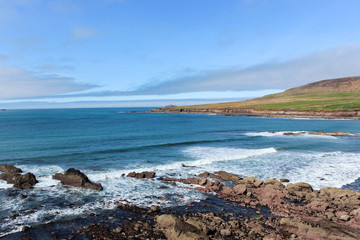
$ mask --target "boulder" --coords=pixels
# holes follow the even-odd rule
[[[134,172],[129,173],[127,176],[127,177],[140,178],[154,178],[156,174],[155,172],[149,172],[145,171],[145,172],[138,173]]]
[[[266,179],[265,181],[265,185],[270,186],[278,190],[281,190],[285,188],[285,187],[280,181],[273,179]]]
[[[219,171],[214,173],[217,175],[218,179],[228,181],[240,182],[238,181],[242,180],[242,178],[234,174],[229,173],[224,171]]]
[[[33,185],[39,182],[37,181],[35,176],[31,173],[27,173],[22,175],[16,172],[6,172],[0,175],[0,179],[3,180],[7,181],[8,184],[14,184],[14,187],[21,189],[29,189],[33,187]]]
[[[302,198],[305,197],[307,193],[309,193],[313,192],[313,189],[311,185],[307,183],[301,182],[293,184],[288,184],[286,188],[289,194],[297,196]]]
[[[245,194],[247,190],[247,189],[246,185],[242,184],[239,184],[234,187],[233,188],[234,192],[239,195]]]
[[[172,215],[165,214],[163,215],[158,216],[156,220],[159,227],[161,228],[165,228],[167,229],[173,227],[175,225],[176,217]]]
[[[168,229],[167,230],[165,234],[168,240],[206,240],[210,239],[204,233],[194,226],[190,224],[179,219],[176,219],[175,223],[172,228]]]
[[[21,169],[16,167],[12,165],[4,164],[0,164],[0,171],[3,172],[21,173],[22,173],[22,170]]]
[[[69,168],[64,174],[58,173],[56,173],[53,177],[53,179],[60,180],[62,184],[68,185],[76,187],[80,187],[95,190],[103,190],[101,183],[95,183],[91,182],[85,174],[80,171],[73,168]]]
[[[202,173],[198,175],[199,177],[208,178],[214,178],[218,179],[220,178],[216,175],[208,172],[203,172],[205,173]]]
[[[262,185],[264,183],[255,177],[248,177],[244,179],[239,182],[246,184],[247,184],[254,187],[258,187]]]
[[[279,178],[280,182],[290,182],[290,180],[286,178],[280,178],[280,180]]]

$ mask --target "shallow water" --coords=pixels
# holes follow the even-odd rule
[[[281,135],[287,131],[324,131],[328,132],[343,131],[355,133],[360,132],[360,120],[286,119],[207,115],[196,114],[140,113],[131,112],[146,109],[113,108],[106,109],[13,110],[0,113],[0,163],[13,164],[27,172],[33,172],[39,181],[33,190],[17,190],[0,179],[0,230],[2,235],[9,231],[18,231],[22,226],[62,220],[85,214],[86,210],[97,211],[113,208],[112,201],[123,200],[143,206],[161,203],[164,207],[181,205],[206,198],[203,194],[183,188],[170,187],[165,189],[160,187],[164,184],[158,180],[140,180],[121,176],[132,171],[156,170],[157,176],[187,177],[206,171],[224,170],[243,176],[255,176],[261,179],[272,178],[288,178],[293,182],[303,181],[308,182],[316,189],[326,186],[342,187],[344,184],[360,191],[357,179],[360,177],[360,136],[345,136],[339,137],[306,135],[292,136]],[[66,171],[70,166],[85,172],[92,181],[101,182],[104,188],[102,192],[65,187],[51,177],[54,173]],[[27,199],[19,200],[19,193],[29,195]],[[21,215],[15,219],[10,218],[16,213]],[[159,199],[165,197],[169,200]]]

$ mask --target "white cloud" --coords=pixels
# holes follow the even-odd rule
[[[14,67],[5,66],[0,64],[0,99],[26,98],[44,96],[70,93],[82,91],[90,89],[96,86],[78,83],[74,78],[57,75],[43,75],[39,76],[27,71]]]

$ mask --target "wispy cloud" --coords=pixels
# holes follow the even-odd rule
[[[88,93],[87,96],[119,96],[142,95],[153,95],[172,94],[192,92],[217,91],[240,91],[253,90],[276,89],[285,89],[320,80],[360,75],[360,45],[340,47],[280,62],[274,61],[246,67],[234,67],[223,69],[203,71],[195,73],[187,73],[174,78],[163,81],[157,81],[144,85],[133,91],[109,91]]]
[[[98,31],[92,28],[86,27],[77,27],[73,29],[70,35],[70,41],[77,41],[91,38],[96,36],[100,33]]]
[[[75,78],[63,76],[55,74],[51,75],[35,75],[35,74],[25,70],[0,64],[0,99],[8,99],[21,98],[38,97],[52,95],[72,93],[87,90],[97,86],[86,84],[82,84],[77,82]]]
[[[43,65],[37,68],[43,71],[56,71],[68,70],[72,70],[76,69],[72,66],[62,65],[48,64],[44,64],[46,65]],[[0,59],[1,61],[1,57],[0,55]]]

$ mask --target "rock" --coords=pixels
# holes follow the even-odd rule
[[[161,228],[165,228],[167,229],[173,227],[175,225],[176,217],[172,215],[165,214],[163,215],[158,216],[156,220],[159,227]]]
[[[23,226],[21,231],[24,232],[28,231],[30,228],[29,226]]]
[[[233,188],[234,192],[239,195],[244,194],[246,193],[247,189],[246,185],[242,184],[239,184],[234,187]]]
[[[3,172],[21,173],[22,173],[22,170],[21,169],[16,167],[12,165],[4,164],[0,164],[0,171]]]
[[[156,174],[155,172],[149,172],[145,171],[145,172],[138,173],[134,172],[129,173],[127,176],[127,177],[140,178],[154,178]]]
[[[30,173],[28,173],[21,175],[17,176],[14,185],[14,187],[21,189],[29,189],[38,182],[35,177],[34,174]]]
[[[29,196],[23,194],[19,194],[19,198],[21,199],[25,199]]]
[[[285,178],[280,178],[280,180],[279,178],[280,182],[290,182],[290,180]]]
[[[224,171],[217,171],[219,172],[215,172],[215,173],[219,179],[227,181],[231,181],[238,182],[241,180],[242,180],[242,178],[234,174],[229,173]]]
[[[341,221],[349,221],[350,220],[350,216],[346,214],[341,215],[339,218]]]
[[[262,185],[264,183],[255,177],[248,177],[244,179],[239,182],[247,184],[251,186],[258,187]]]
[[[225,237],[226,236],[230,236],[231,234],[231,230],[229,229],[222,229],[220,232],[221,235]]]
[[[5,172],[0,175],[0,179],[3,180],[7,181],[8,184],[14,184],[14,187],[21,189],[29,189],[38,182],[36,179],[36,177],[31,173],[27,173],[23,175],[13,172]]]
[[[153,207],[152,205],[150,209],[151,211],[152,212],[159,212],[160,211],[160,207],[157,205],[153,205]]]
[[[289,218],[280,218],[280,225],[284,230],[297,235],[303,239],[318,239],[339,240],[343,240],[360,239],[360,233],[358,232],[349,231],[341,225],[330,222],[326,220],[320,221],[315,223],[310,221],[306,221],[294,218],[295,219]]]
[[[200,183],[198,184],[203,186],[207,184],[208,180],[205,178],[203,179],[199,182]]]
[[[224,186],[221,192],[222,194],[227,195],[234,195],[235,193],[233,189],[227,186]]]
[[[205,173],[202,173],[198,175],[199,177],[208,178],[214,178],[218,179],[219,177],[217,175],[207,172],[203,172]]]
[[[201,231],[194,226],[179,219],[178,218],[175,222],[174,226],[166,231],[165,236],[166,236],[168,240],[208,240],[209,238]]]
[[[56,173],[53,177],[53,179],[60,180],[62,184],[68,185],[76,187],[80,187],[95,190],[103,190],[101,183],[95,183],[91,182],[85,174],[80,171],[73,168],[69,168],[64,174],[58,173]]]
[[[307,193],[309,193],[313,192],[313,190],[310,184],[302,182],[298,182],[300,183],[290,184],[288,184],[286,188],[286,189],[289,193],[289,194],[301,197],[302,198],[304,198],[305,197]]]
[[[190,219],[186,220],[186,223],[188,223],[194,226],[199,230],[203,232],[204,234],[208,235],[208,234],[210,230],[203,222],[194,220],[193,219]]]
[[[281,190],[285,188],[285,187],[281,182],[274,179],[266,179],[265,182],[266,185],[269,186],[270,186],[278,190]]]

